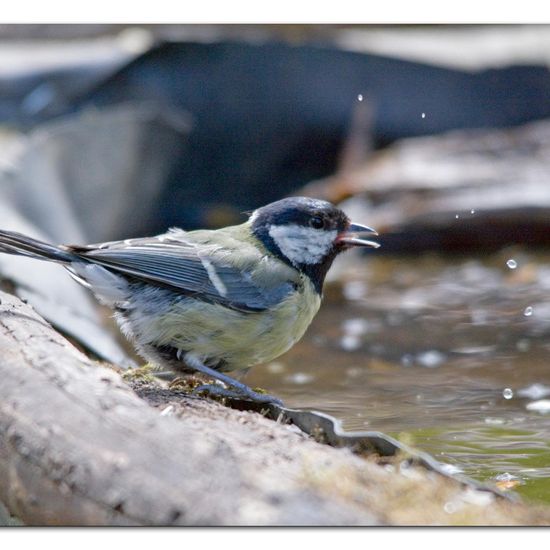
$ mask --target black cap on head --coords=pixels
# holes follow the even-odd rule
[[[318,292],[321,292],[325,276],[336,255],[347,247],[338,243],[337,236],[350,228],[350,220],[343,211],[326,201],[304,197],[291,197],[274,202],[256,210],[251,217],[252,229],[253,233],[264,245],[275,256],[309,276]]]
[[[265,226],[291,224],[307,227],[317,224],[316,218],[320,218],[324,226],[317,229],[321,229],[344,231],[349,225],[350,221],[344,212],[329,202],[322,200],[305,197],[290,197],[269,204],[255,211],[252,218],[253,228],[257,229]]]

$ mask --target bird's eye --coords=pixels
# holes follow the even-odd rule
[[[319,216],[315,216],[310,219],[309,224],[312,228],[316,229],[320,229],[324,227],[325,224],[324,219]]]

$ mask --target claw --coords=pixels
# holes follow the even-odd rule
[[[248,398],[253,401],[261,403],[273,403],[282,406],[283,402],[276,397],[266,394],[262,394],[255,391],[246,385],[214,369],[207,366],[195,356],[186,353],[185,360],[187,365],[198,371],[215,379],[233,389],[230,390],[216,386],[208,385],[199,387],[195,391],[199,391],[199,388],[215,395],[244,399]]]

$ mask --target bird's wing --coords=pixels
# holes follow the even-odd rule
[[[99,264],[113,271],[150,283],[172,288],[184,293],[205,300],[223,304],[234,309],[244,311],[261,311],[276,305],[295,289],[295,285],[290,279],[270,277],[260,285],[255,279],[252,267],[254,262],[240,262],[244,267],[236,267],[228,261],[229,254],[218,246],[211,245],[199,246],[190,241],[172,238],[168,235],[145,239],[135,239],[85,247],[67,247],[73,252],[91,262]]]

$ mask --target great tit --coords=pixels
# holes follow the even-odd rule
[[[130,239],[85,246],[71,245],[54,246],[14,232],[0,230],[0,251],[61,263],[72,277],[92,291],[100,302],[111,307],[122,331],[134,344],[138,353],[150,362],[177,372],[199,371],[222,382],[233,390],[213,385],[200,387],[214,393],[243,397],[262,402],[280,402],[277,398],[257,392],[224,373],[270,361],[289,350],[303,335],[320,307],[324,279],[335,257],[343,251],[356,246],[377,248],[378,243],[359,237],[363,234],[378,234],[369,227],[352,223],[343,211],[328,202],[304,197],[294,197],[280,200],[255,210],[244,224],[213,230],[186,231],[176,228],[155,237]]]

